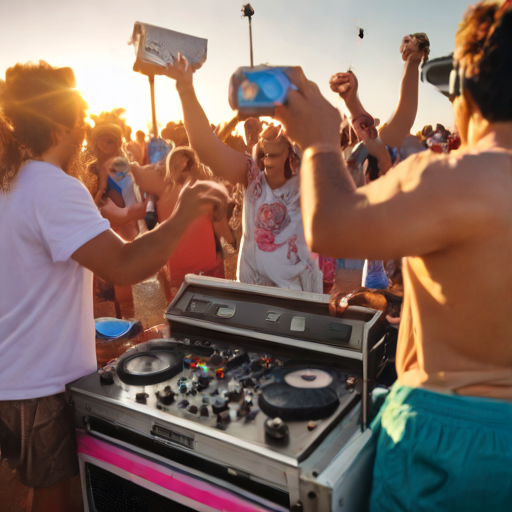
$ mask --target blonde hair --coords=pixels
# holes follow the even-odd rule
[[[192,148],[185,146],[180,146],[173,149],[168,155],[166,161],[166,166],[165,181],[173,187],[179,186],[180,184],[177,179],[176,173],[174,172],[173,163],[177,155],[182,155],[186,157],[188,162],[185,168],[189,171],[190,177],[194,180],[211,180],[213,175],[210,170],[200,162],[196,153]]]

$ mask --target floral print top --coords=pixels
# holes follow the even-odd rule
[[[317,261],[312,255],[305,241],[300,204],[300,179],[298,175],[288,179],[284,185],[272,190],[265,180],[265,173],[256,166],[255,162],[250,160],[248,172],[248,184],[244,199],[243,222],[243,235],[239,257],[238,280],[245,283],[264,285],[317,293],[323,293],[322,275]]]

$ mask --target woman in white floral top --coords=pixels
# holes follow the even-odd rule
[[[183,57],[179,56],[172,69],[172,78],[175,78],[182,105],[185,125],[191,145],[197,153],[202,163],[208,166],[217,175],[235,185],[240,184],[245,187],[243,219],[243,234],[239,256],[238,279],[242,282],[319,293],[323,290],[322,274],[305,241],[300,204],[300,188],[298,172],[299,159],[290,142],[278,127],[272,125],[264,130],[254,151],[254,159],[233,150],[221,142],[212,131],[208,120],[196,96],[193,84],[191,68]]]

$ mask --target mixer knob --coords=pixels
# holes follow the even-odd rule
[[[220,397],[217,397],[215,401],[212,405],[212,409],[214,414],[218,414],[229,409],[229,408],[228,404],[226,400]]]
[[[104,366],[106,367],[100,369],[98,371],[100,378],[100,383],[103,385],[109,385],[114,383],[114,368],[111,366]]]
[[[141,392],[136,394],[136,402],[142,404],[146,404],[147,402],[148,394],[144,392]]]
[[[199,375],[198,378],[197,382],[198,388],[199,390],[203,390],[209,387],[209,379],[207,375]]]
[[[180,393],[185,394],[188,392],[188,388],[186,384],[182,383],[179,388]]]
[[[234,354],[233,353],[231,350],[223,350],[221,354],[224,359],[227,360],[232,358]]]
[[[209,359],[208,361],[210,365],[214,366],[218,366],[222,364],[223,360],[223,357],[218,353],[214,353]]]
[[[209,415],[208,407],[205,405],[203,405],[199,407],[199,413],[201,417],[208,417]]]
[[[194,405],[190,405],[188,411],[189,409],[189,412],[193,414],[197,414],[198,410],[198,407]]]
[[[258,410],[260,409],[255,409],[251,411],[245,416],[245,423],[247,423],[255,419],[255,418],[260,411]]]
[[[217,415],[217,422],[222,425],[227,425],[230,421],[231,419],[229,410],[224,410]]]
[[[252,396],[248,395],[247,394],[244,398],[244,403],[249,405],[250,406],[254,405],[253,404]]]
[[[252,403],[251,404],[246,401],[244,401],[240,407],[239,411],[238,412],[238,417],[243,417],[247,416],[250,412],[251,407]]]
[[[205,396],[202,397],[202,401],[204,404],[208,404],[210,401],[209,397]]]
[[[159,401],[164,405],[171,405],[174,401],[175,397],[175,393],[171,390],[169,386],[168,386],[161,392],[157,392],[156,395]]]
[[[249,378],[245,378],[241,380],[241,383],[244,388],[251,388],[253,387],[255,383],[254,383],[253,379]]]
[[[349,388],[353,388],[355,385],[356,381],[355,377],[351,376],[349,376],[346,380],[346,387]]]
[[[233,379],[230,380],[227,386],[229,392],[240,392],[242,389],[242,384]]]
[[[180,408],[184,408],[188,407],[189,403],[189,401],[185,399],[178,403],[178,407]]]
[[[280,418],[276,417],[277,418],[267,418],[264,425],[265,431],[271,438],[278,440],[284,439],[289,433],[289,429],[287,425]]]

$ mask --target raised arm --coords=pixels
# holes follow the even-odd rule
[[[364,136],[363,131],[366,132],[369,137],[373,139],[377,137],[377,131],[375,127],[375,122],[373,118],[364,108],[358,95],[358,81],[356,76],[352,71],[335,73],[329,80],[329,84],[332,91],[337,93],[344,102],[349,113],[349,120],[359,139],[363,140]]]
[[[413,53],[409,55],[404,67],[404,71],[401,84],[398,104],[396,109],[390,120],[381,128],[379,135],[384,144],[392,147],[399,148],[402,144],[405,138],[409,135],[416,118],[418,106],[419,84],[419,75],[418,68],[421,62],[422,56],[420,53]]]
[[[212,131],[209,121],[198,100],[194,90],[192,70],[185,58],[180,55],[175,62],[173,67],[169,74],[172,78],[176,78],[176,85],[182,105],[185,125],[191,145],[198,155],[201,162],[210,168],[216,175],[225,179],[233,184],[241,183],[245,185],[247,180],[247,157],[230,148],[223,143],[219,139]]]
[[[204,214],[211,213],[214,221],[218,221],[226,215],[228,195],[224,186],[214,182],[200,181],[191,186],[187,184],[180,194],[177,205],[170,218],[163,222],[153,230],[128,243],[124,243],[113,231],[107,230],[83,245],[71,256],[74,260],[104,280],[118,286],[132,285],[155,274],[165,265],[178,243],[183,234],[192,221]]]
[[[471,172],[453,167],[450,162],[438,159],[432,162],[429,156],[417,155],[391,170],[384,177],[356,190],[354,183],[343,161],[338,143],[340,119],[339,113],[322,96],[316,84],[307,81],[299,68],[291,77],[300,90],[290,92],[287,106],[280,106],[275,113],[285,126],[289,135],[305,150],[301,170],[301,203],[306,239],[312,250],[327,256],[376,259],[390,259],[405,256],[424,255],[475,236],[485,236],[491,226],[500,225],[487,206],[499,201],[502,207],[506,199],[499,188],[508,189],[504,183],[490,191],[482,185],[482,180],[489,180],[474,166]],[[453,201],[453,190],[457,190],[457,201]],[[490,197],[491,193],[496,195],[494,202]]]

